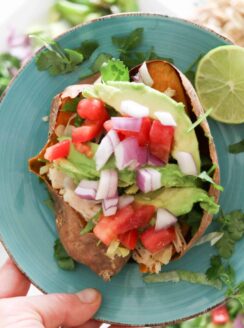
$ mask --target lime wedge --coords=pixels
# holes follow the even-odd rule
[[[198,65],[195,80],[196,90],[205,111],[212,107],[213,109],[210,115],[212,118],[220,122],[238,124],[244,122],[244,48],[233,45],[228,45],[215,48],[206,54],[201,60]]]

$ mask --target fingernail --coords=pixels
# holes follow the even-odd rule
[[[77,293],[77,295],[81,301],[81,302],[86,303],[94,303],[97,299],[99,296],[99,294],[97,290],[91,288],[87,288],[89,289],[86,289],[82,291]]]

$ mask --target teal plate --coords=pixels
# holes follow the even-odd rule
[[[57,236],[53,215],[43,202],[47,197],[46,190],[34,175],[28,172],[27,161],[40,150],[46,141],[48,128],[47,123],[42,122],[42,117],[48,114],[52,98],[67,86],[76,82],[81,74],[80,70],[70,74],[54,78],[37,70],[33,59],[31,59],[11,84],[0,104],[0,164],[0,234],[6,248],[21,269],[31,280],[34,284],[47,293],[58,292],[75,292],[87,287],[95,287],[103,293],[103,304],[95,318],[103,321],[134,325],[158,325],[191,317],[210,308],[223,301],[224,292],[207,287],[185,283],[144,284],[136,264],[129,263],[118,276],[114,277],[111,282],[106,283],[87,268],[80,264],[74,272],[65,272],[58,268],[53,257],[53,244]],[[104,18],[71,30],[58,39],[62,46],[74,48],[87,39],[98,39],[101,47],[92,55],[91,62],[100,51],[117,54],[111,43],[111,36],[122,33],[127,33],[138,27],[144,27],[145,34],[142,51],[153,45],[156,52],[162,56],[173,58],[176,66],[185,71],[197,57],[215,47],[229,43],[225,39],[210,31],[188,22],[155,14],[126,14]],[[220,203],[225,212],[240,208],[244,209],[244,154],[232,155],[227,152],[228,145],[244,137],[243,125],[235,126],[221,124],[210,120],[210,125],[217,148],[221,171],[221,180],[225,190],[221,196]],[[182,268],[200,272],[204,272],[208,266],[210,257],[214,251],[210,246],[204,245],[192,249],[183,258],[169,265],[166,270]],[[237,281],[244,279],[244,258],[239,255],[244,253],[244,240],[238,243],[232,262],[237,272]],[[82,74],[87,74],[90,63],[87,63]]]

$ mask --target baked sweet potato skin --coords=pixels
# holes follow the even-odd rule
[[[174,65],[162,60],[153,60],[147,62],[148,71],[154,83],[151,87],[157,90],[163,92],[168,88],[175,90],[175,94],[172,98],[179,102],[184,103],[187,114],[194,120],[198,119],[204,112],[204,111],[196,93],[191,83],[182,72],[179,71]],[[220,175],[217,154],[216,150],[209,126],[205,119],[196,130],[197,136],[198,137],[200,153],[209,157],[212,163],[216,165],[216,168],[214,172],[213,179],[216,184],[220,184]],[[195,234],[182,249],[181,253],[174,256],[175,259],[182,257],[204,233],[212,221],[212,215],[206,212],[204,212],[198,231]],[[211,185],[208,191],[209,195],[214,197],[216,204],[218,201],[220,192]],[[140,65],[131,70],[131,75],[135,75],[138,71]]]
[[[85,264],[105,280],[108,280],[120,271],[127,261],[128,257],[123,258],[121,257],[115,257],[113,260],[106,256],[107,247],[102,243],[100,243],[94,233],[88,233],[84,235],[80,235],[80,231],[85,227],[86,222],[81,215],[66,203],[61,195],[59,195],[58,191],[54,190],[49,183],[46,183],[49,191],[54,201],[56,217],[56,225],[61,242],[70,256],[79,263]]]
[[[48,140],[46,144],[39,154],[29,160],[29,170],[40,177],[45,183],[54,201],[56,221],[56,227],[61,241],[66,251],[74,260],[87,266],[106,281],[116,274],[124,267],[130,256],[124,257],[115,257],[113,260],[106,255],[107,247],[102,243],[100,243],[96,236],[92,232],[81,236],[80,232],[86,223],[81,214],[69,206],[69,204],[64,201],[58,190],[53,189],[46,175],[40,176],[39,172],[40,168],[43,164],[39,159],[43,159],[46,148],[56,141],[55,128],[58,124],[64,123],[66,113],[60,112],[61,107],[64,100],[61,93],[54,98],[51,105]]]

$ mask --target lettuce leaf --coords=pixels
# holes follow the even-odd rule
[[[174,187],[193,187],[197,186],[197,181],[195,176],[186,175],[180,171],[179,166],[176,164],[168,164],[162,167],[152,167],[161,173],[161,180],[162,186],[167,188]]]
[[[81,154],[81,153],[77,151],[73,145],[71,145],[70,153],[67,159],[62,159],[55,161],[55,166],[65,174],[73,179],[73,180],[77,185],[82,179],[95,180],[99,180],[100,176],[100,172],[96,170],[96,164],[94,158],[88,158],[85,154]],[[118,182],[119,187],[128,187],[134,184],[136,180],[136,172],[126,169],[118,172],[119,176],[119,184]],[[112,169],[116,168],[114,156],[108,160],[103,169]],[[96,152],[98,145],[94,143],[88,143],[91,147],[93,154]]]
[[[222,284],[220,280],[219,279],[211,280],[208,279],[206,274],[203,273],[193,272],[185,270],[174,270],[176,271],[166,272],[162,272],[158,274],[152,274],[146,275],[143,280],[147,283],[177,282],[184,281],[189,282],[194,284],[198,284],[210,286],[215,288],[220,289],[222,288]]]

